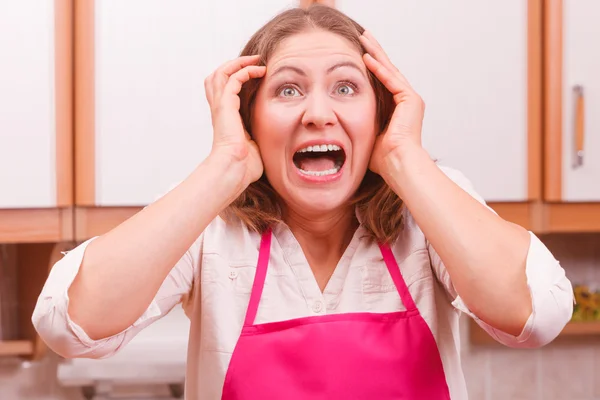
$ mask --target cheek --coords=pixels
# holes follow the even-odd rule
[[[300,109],[295,103],[287,103],[272,101],[263,101],[259,104],[257,104],[255,119],[260,125],[262,129],[268,129],[280,131],[285,134],[292,131],[297,125],[301,114]]]
[[[254,110],[252,121],[253,138],[257,143],[260,149],[263,162],[267,170],[274,169],[279,170],[286,153],[286,148],[294,128],[294,119],[291,110],[287,110],[282,106],[257,99]]]
[[[354,158],[362,159],[370,157],[371,152],[377,135],[378,134],[375,123],[376,119],[376,108],[374,100],[372,101],[358,102],[354,104],[350,104],[344,111],[344,122],[349,132],[348,133],[353,146]]]

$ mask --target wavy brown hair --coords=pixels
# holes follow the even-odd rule
[[[276,16],[254,34],[242,51],[240,55],[261,55],[260,65],[265,65],[277,47],[284,39],[310,29],[319,29],[337,34],[351,42],[362,53],[366,52],[358,39],[365,29],[343,13],[335,9],[317,4],[304,9],[300,8],[289,9]],[[380,242],[388,243],[397,238],[402,227],[402,214],[403,202],[379,176],[368,169],[351,203],[357,208],[363,225],[372,238]],[[270,226],[282,221],[281,201],[264,174],[259,180],[251,184],[223,213],[223,218],[230,221],[234,218],[241,220],[248,228],[261,233]],[[368,71],[370,81],[377,99],[377,126],[380,132],[387,126],[395,107],[392,95],[372,73]],[[240,93],[241,106],[240,111],[243,122],[248,132],[252,135],[251,119],[255,99],[261,80],[255,79],[245,83]]]

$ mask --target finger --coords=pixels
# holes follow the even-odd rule
[[[366,29],[363,33],[363,37],[364,36],[375,45],[383,50],[383,48],[381,45],[372,33],[371,31],[367,30]]]
[[[204,80],[205,95],[209,104],[209,106],[212,106],[213,102],[213,98],[212,81],[212,74]]]
[[[217,72],[225,75],[228,77],[233,74],[245,67],[251,65],[256,64],[260,59],[260,55],[252,55],[248,56],[242,56],[235,59],[227,62],[217,69]]]
[[[226,104],[230,106],[235,104],[239,109],[239,97],[237,96],[241,90],[243,84],[251,79],[262,78],[266,72],[266,66],[257,66],[251,65],[243,68],[232,75],[229,79],[223,91],[223,98],[227,98],[226,102],[233,101],[234,103]]]
[[[364,59],[367,66],[392,94],[397,107],[400,107],[400,112],[395,111],[389,123],[388,128],[399,131],[416,129],[420,131],[423,117],[424,108],[424,104],[422,100],[413,90],[410,86],[406,84],[394,73],[388,70],[383,64],[376,60],[369,54],[365,54]]]
[[[405,81],[406,84],[409,84],[408,81],[395,65],[391,61],[381,46],[373,39],[371,39],[367,36],[361,36],[360,40],[366,51],[385,66],[385,67],[399,75],[399,78]]]
[[[388,68],[392,70],[399,70],[393,64],[386,53],[369,31],[365,31],[359,39],[367,51],[367,52],[371,54]]]
[[[400,71],[391,61],[383,49],[378,43],[371,39],[367,36],[364,35],[360,37],[360,43],[364,46],[365,50],[381,63],[387,68],[392,71],[396,71],[399,73]]]
[[[220,99],[220,95],[223,93],[223,89],[226,85],[231,75],[246,67],[257,63],[260,59],[260,55],[254,55],[250,56],[243,56],[227,62],[217,69],[211,76],[209,85],[211,86],[210,92],[215,103],[218,103]]]
[[[398,103],[400,98],[412,92],[412,88],[395,73],[391,71],[382,63],[374,58],[370,53],[365,53],[363,57],[366,66],[394,96],[394,100]]]

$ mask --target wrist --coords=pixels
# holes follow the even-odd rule
[[[208,176],[214,190],[208,196],[216,196],[224,200],[223,206],[226,207],[232,202],[246,189],[247,185],[245,181],[246,167],[244,162],[237,159],[231,155],[225,152],[211,152],[207,158],[192,172],[193,179],[205,180]]]
[[[414,182],[425,178],[435,163],[431,158],[426,150],[422,146],[414,144],[408,144],[405,146],[399,146],[388,154],[383,161],[383,170],[381,175],[389,186],[402,198],[404,190]]]

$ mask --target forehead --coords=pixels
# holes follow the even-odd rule
[[[348,40],[337,34],[320,30],[310,30],[289,37],[282,41],[277,47],[267,62],[267,66],[271,68],[281,65],[288,62],[299,61],[325,62],[329,59],[342,56],[346,58],[351,58],[362,66],[362,54],[356,46]]]

